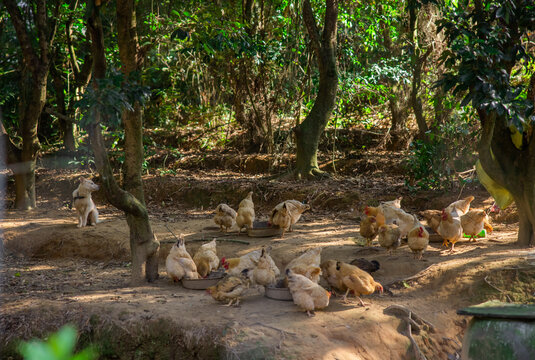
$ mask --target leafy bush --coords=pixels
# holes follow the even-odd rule
[[[21,343],[19,347],[19,351],[25,360],[91,360],[97,358],[97,352],[93,347],[89,347],[76,354],[73,354],[75,348],[77,336],[77,332],[74,327],[66,325],[56,333],[50,336],[46,342],[37,340],[30,341]]]
[[[406,183],[411,188],[417,187],[423,189],[438,189],[451,188],[455,181],[459,179],[457,174],[472,167],[476,160],[475,152],[477,143],[479,127],[477,122],[472,115],[472,110],[467,111],[458,111],[454,117],[448,122],[438,125],[432,132],[428,133],[428,140],[416,140],[411,143],[410,152],[406,165],[410,175]]]

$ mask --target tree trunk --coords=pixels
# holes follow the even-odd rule
[[[497,183],[511,193],[516,203],[520,220],[517,244],[521,246],[530,247],[535,246],[534,232],[535,228],[535,138],[532,133],[525,146],[520,149],[516,148],[511,139],[511,134],[505,118],[501,117],[494,113],[488,113],[484,110],[477,109],[482,126],[480,141],[478,145],[478,150],[481,163],[486,173]]]
[[[50,60],[49,55],[49,50],[52,46],[57,22],[53,19],[53,26],[49,27],[45,0],[36,1],[34,21],[37,34],[37,44],[38,52],[34,47],[34,41],[27,29],[27,22],[22,16],[17,3],[13,0],[5,0],[4,3],[15,29],[22,51],[24,66],[22,77],[23,81],[19,114],[19,122],[22,139],[22,146],[20,158],[21,163],[17,167],[15,178],[16,184],[16,197],[15,204],[16,208],[25,210],[36,206],[35,183],[35,171],[37,154],[40,148],[39,141],[37,135],[38,121],[46,100],[46,91]],[[59,6],[56,6],[56,19],[58,14]]]
[[[389,137],[386,142],[386,146],[387,150],[394,151],[403,150],[408,147],[410,140],[410,134],[407,128],[408,114],[409,108],[408,89],[403,83],[392,85],[392,94],[389,101],[389,107],[391,114],[391,127],[389,131]]]
[[[297,141],[297,157],[295,174],[297,178],[312,178],[322,174],[317,162],[317,154],[320,137],[329,120],[336,103],[336,96],[338,81],[336,58],[336,40],[338,5],[337,0],[326,0],[326,8],[323,32],[321,36],[316,24],[313,11],[309,0],[303,0],[303,18],[315,53],[317,58],[320,76],[319,90],[314,104],[310,112],[302,123],[294,128]]]
[[[51,72],[53,85],[56,93],[56,106],[58,113],[67,116],[67,112],[64,93],[65,83],[59,70],[63,64],[62,62],[58,62],[52,67]],[[58,118],[62,142],[66,150],[71,151],[76,151],[76,145],[74,137],[74,123],[63,118]],[[56,58],[61,58],[57,53]]]
[[[124,186],[127,191],[120,188],[115,179],[108,157],[103,137],[100,128],[101,114],[97,112],[94,121],[89,127],[91,145],[95,155],[95,163],[99,172],[105,193],[108,200],[111,204],[125,212],[130,232],[130,241],[132,261],[132,269],[131,280],[132,284],[138,284],[142,282],[144,272],[146,280],[152,282],[158,278],[158,256],[159,242],[154,238],[145,204],[141,175],[143,155],[141,110],[138,104],[134,104],[134,111],[124,111],[122,117],[125,133],[125,169]],[[135,32],[135,17],[133,1],[117,1],[118,33],[119,47],[123,70],[127,74],[138,69],[137,46],[137,38]],[[93,9],[87,25],[92,40],[93,66],[93,73],[96,79],[104,77],[106,68],[102,24],[100,18],[99,7],[93,5]]]

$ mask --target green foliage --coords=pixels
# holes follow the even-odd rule
[[[112,128],[119,128],[121,124],[121,115],[123,110],[133,111],[134,104],[139,103],[142,107],[149,94],[148,88],[139,84],[139,74],[132,73],[129,79],[125,79],[124,75],[120,72],[112,70],[104,79],[95,79],[96,87],[91,84],[88,86],[82,98],[77,104],[83,115],[80,124],[84,127],[94,121],[95,114],[98,112],[103,116],[104,124]]]
[[[19,347],[20,354],[22,355],[25,360],[89,360],[96,359],[98,355],[96,351],[93,347],[89,347],[74,355],[77,337],[77,332],[73,326],[65,326],[56,333],[51,335],[46,342],[37,340],[21,343]]]
[[[431,189],[442,189],[451,188],[458,178],[457,173],[472,167],[475,162],[475,152],[479,129],[472,111],[457,110],[456,116],[448,122],[439,126],[428,134],[428,141],[416,140],[411,143],[410,152],[406,164],[410,178],[406,183],[411,189],[419,188],[424,190]]]
[[[443,29],[450,47],[442,56],[442,60],[448,70],[439,84],[444,87],[445,91],[453,90],[453,94],[464,96],[461,107],[471,103],[474,108],[496,114],[521,131],[527,123],[532,122],[533,103],[526,99],[526,75],[530,73],[533,56],[527,49],[529,32],[535,30],[535,4],[529,0],[483,1],[478,5],[467,0],[459,1],[458,5],[443,6],[444,18],[439,23],[439,29]]]

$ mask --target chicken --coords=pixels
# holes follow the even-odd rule
[[[173,245],[166,259],[166,269],[168,276],[175,282],[179,282],[182,278],[191,279],[198,279],[199,275],[197,272],[197,268],[189,253],[187,251],[185,247],[185,241],[183,235],[181,234],[177,243]]]
[[[372,217],[376,217],[378,213],[379,209],[379,207],[373,207],[365,205],[364,212],[367,217],[374,216]]]
[[[349,264],[354,265],[367,272],[371,274],[372,273],[380,269],[380,263],[376,260],[372,260],[370,261],[363,258],[359,258],[352,260]]]
[[[239,276],[228,276],[224,278],[220,281],[214,286],[208,288],[207,291],[212,297],[215,301],[230,301],[226,306],[231,306],[235,300],[235,306],[239,305],[241,295],[243,294],[250,284],[249,273],[249,269],[244,269]]]
[[[471,202],[474,200],[474,196],[469,196],[457,201],[456,201],[447,206],[445,210],[447,213],[451,213],[455,209],[457,213],[460,217],[461,216],[465,214],[469,211]]]
[[[317,247],[308,250],[304,253],[298,257],[294,259],[286,266],[285,270],[289,269],[296,273],[304,276],[308,278],[318,284],[321,273],[320,263],[321,261],[321,255],[322,247]]]
[[[322,272],[323,277],[331,287],[337,290],[342,291],[347,291],[347,286],[343,283],[342,278],[338,275],[337,264],[337,260],[327,260],[320,265]]]
[[[405,238],[413,226],[413,216],[401,209],[390,206],[381,205],[379,208],[379,212],[377,218],[377,222],[379,226],[386,224],[391,224],[396,223],[399,227],[400,233],[402,238]],[[384,217],[384,222],[381,218],[382,214]]]
[[[268,224],[277,225],[282,229],[282,233],[281,237],[283,237],[286,230],[293,231],[292,227],[300,218],[303,212],[311,208],[310,206],[302,203],[296,200],[287,200],[281,203],[280,203],[272,210]]]
[[[231,208],[225,204],[219,204],[215,209],[216,214],[214,218],[215,223],[220,226],[220,229],[222,232],[224,227],[226,231],[233,226],[236,220],[237,213]]]
[[[395,250],[400,246],[401,242],[401,233],[398,226],[394,224],[386,224],[380,226],[378,232],[378,239],[380,246],[386,248],[391,256],[393,250]]]
[[[226,270],[227,274],[232,275],[238,275],[245,269],[252,269],[256,267],[262,254],[262,250],[256,250],[248,253],[238,258],[231,258],[221,257],[221,266]],[[268,247],[265,256],[269,262],[276,276],[280,275],[280,271],[273,260],[269,254],[271,247]]]
[[[413,214],[414,220],[414,224],[413,229],[410,230],[408,234],[408,245],[414,255],[415,259],[421,260],[424,252],[427,247],[429,243],[429,234],[416,217]]]
[[[215,238],[210,242],[202,245],[195,254],[193,258],[194,263],[197,267],[197,271],[202,278],[204,278],[213,270],[217,269],[219,266],[219,259],[216,253],[216,240]]]
[[[460,217],[463,232],[468,235],[470,235],[469,241],[477,241],[475,237],[485,228],[486,229],[490,227],[490,232],[492,231],[492,227],[488,222],[488,216],[484,210],[470,210],[465,214]]]
[[[419,214],[426,220],[427,224],[433,231],[437,232],[437,229],[441,221],[442,215],[442,211],[440,210],[424,210],[426,211],[421,211]]]
[[[403,198],[402,196],[396,199],[395,200],[382,202],[381,205],[389,206],[400,209],[401,207],[401,202]]]
[[[337,262],[336,265],[337,275],[343,284],[347,287],[346,294],[343,296],[342,301],[347,301],[347,296],[350,290],[352,290],[362,306],[366,305],[359,296],[364,295],[369,295],[377,291],[383,292],[383,288],[381,284],[375,281],[371,275],[360,269],[356,266],[341,262]]]
[[[305,310],[308,316],[314,316],[314,310],[326,308],[329,304],[329,301],[331,294],[321,286],[302,275],[294,273],[291,269],[286,269],[286,275],[288,279],[288,286],[293,299],[293,302],[300,307]]]
[[[455,243],[462,237],[462,227],[460,218],[456,210],[449,212],[443,209],[442,214],[442,218],[440,223],[437,229],[437,233],[444,239],[443,245],[447,246],[449,241],[453,244],[450,252],[453,252]]]
[[[360,225],[360,230],[359,228],[360,235],[366,239],[366,244],[367,246],[371,246],[373,240],[377,235],[378,231],[378,227],[377,222],[375,216],[368,216],[361,220]]]
[[[275,271],[274,271],[270,262],[268,258],[269,254],[267,253],[266,249],[263,248],[259,259],[257,265],[252,272],[252,280],[254,284],[266,286],[275,283],[276,279]]]
[[[252,196],[253,192],[252,191],[248,193],[247,197],[240,202],[237,214],[235,221],[239,229],[239,234],[244,226],[248,229],[252,229],[255,218],[254,204],[252,200]]]

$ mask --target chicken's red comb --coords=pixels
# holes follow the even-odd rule
[[[223,264],[226,262],[226,258],[224,257],[222,257],[220,261],[222,265]]]

